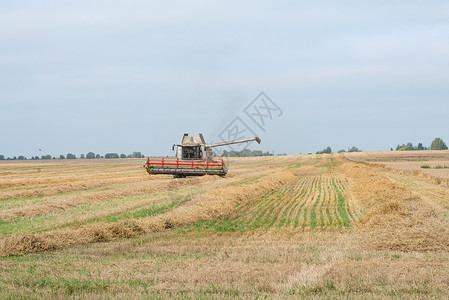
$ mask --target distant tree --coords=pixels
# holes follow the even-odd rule
[[[447,150],[448,148],[444,141],[440,138],[435,138],[431,145],[431,150]]]
[[[80,154],[80,158],[83,159],[85,158],[85,155],[84,154]]]
[[[107,153],[106,155],[105,153],[105,158],[108,159],[115,158],[119,158],[119,155],[116,153]]]
[[[59,158],[60,159],[65,159],[65,156],[64,155],[60,155]]]
[[[264,152],[260,150],[256,150],[244,149],[240,151],[234,151],[223,150],[218,156],[218,154],[214,152],[214,156],[229,157],[247,157],[266,156],[272,156],[272,153],[268,152],[269,151]]]
[[[242,151],[241,149],[240,156],[241,157],[247,157],[251,156],[252,152],[250,149],[243,149]]]
[[[425,150],[425,149],[422,143],[419,143],[417,147],[415,148],[418,150]]]
[[[343,149],[342,149],[337,152],[339,153],[345,153],[347,151]]]
[[[143,158],[143,156],[141,152],[133,152],[131,155],[132,158]]]
[[[11,159],[13,160],[17,160],[17,157],[15,156]]]
[[[4,155],[0,155],[0,160],[5,160],[5,156]]]
[[[76,156],[74,154],[68,153],[66,156],[67,159],[76,159]]]
[[[396,151],[412,151],[416,150],[416,148],[410,141],[409,143],[401,145],[398,145],[396,149]]]
[[[43,155],[42,154],[41,159],[45,160],[52,159],[52,156],[50,155]]]
[[[96,154],[95,158],[99,159],[100,158],[100,154]]]
[[[89,159],[94,159],[95,157],[95,153],[91,152],[89,152],[88,154],[87,152],[86,158]]]
[[[106,157],[102,156],[101,156],[102,159]]]
[[[127,158],[127,156],[126,155],[122,153],[120,156],[120,158]]]
[[[361,152],[361,150],[354,146],[350,148],[349,147],[348,152]]]
[[[22,155],[18,157],[18,160],[26,160],[26,157]]]
[[[263,156],[264,152],[263,154],[263,151],[259,150],[253,150],[251,154],[251,156],[257,157],[259,156]]]
[[[315,154],[332,154],[332,150],[331,147],[328,147],[323,150],[321,151],[319,151]]]
[[[394,151],[394,150],[391,146],[390,151]]]

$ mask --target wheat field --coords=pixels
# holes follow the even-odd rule
[[[210,176],[174,180],[171,176],[149,176],[142,167],[144,161],[140,159],[21,161],[0,162],[0,298],[90,298],[94,299],[117,298],[296,298],[300,297],[321,298],[449,298],[449,188],[445,176],[440,174],[449,170],[424,170],[415,166],[448,162],[447,152],[437,153],[426,151],[426,153],[364,153],[324,155],[306,155],[228,159],[229,173],[225,178]]]

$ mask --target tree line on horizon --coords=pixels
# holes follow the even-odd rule
[[[98,159],[103,158],[107,159],[118,158],[144,158],[145,156],[140,152],[134,152],[128,155],[115,153],[106,153],[104,156],[99,154],[95,154],[94,152],[89,152],[85,155],[80,153],[79,159]],[[51,155],[33,156],[29,159],[33,160],[37,160],[64,159],[78,159],[77,155],[70,153],[66,155],[61,155],[57,157]],[[27,160],[28,158],[22,155],[18,156],[4,158],[6,157],[4,155],[0,155],[0,160]]]
[[[417,144],[419,145],[415,146],[410,142],[406,144],[398,145],[397,144],[396,151],[408,151],[429,150],[448,150],[448,147],[444,141],[440,138],[435,138],[432,142],[430,147],[423,146],[422,142]],[[393,148],[391,148],[391,151],[393,151]]]
[[[347,151],[343,149],[339,150],[338,153],[353,152],[362,152],[362,150],[361,150],[355,146],[354,146],[350,148],[349,147]],[[328,147],[324,149],[321,151],[317,151],[316,154],[333,154],[332,149],[329,145]]]
[[[435,138],[432,142],[430,147],[427,147],[420,143],[419,142],[417,146],[415,146],[410,142],[406,144],[398,145],[397,144],[396,151],[406,151],[429,150],[448,150],[448,147],[444,141],[440,138]],[[363,151],[358,148],[354,146],[353,147],[348,149],[347,151],[343,149],[338,151],[338,153],[351,152],[361,152]],[[317,151],[316,154],[331,154],[333,153],[331,147],[329,146],[321,151]],[[395,151],[392,147],[390,151]]]
[[[229,157],[248,157],[267,156],[272,156],[273,154],[269,152],[268,151],[264,152],[260,150],[256,150],[244,149],[240,151],[236,151],[232,150],[230,151],[224,150],[219,156],[216,152],[215,155],[216,156]]]

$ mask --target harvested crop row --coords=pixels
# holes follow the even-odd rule
[[[18,234],[10,236],[2,240],[0,246],[0,255],[5,256],[9,255],[62,248],[77,244],[84,244],[110,240],[122,237],[129,237],[174,227],[178,227],[200,221],[230,215],[238,204],[257,201],[259,195],[276,190],[295,178],[295,173],[288,171],[283,171],[269,175],[254,182],[234,187],[227,187],[208,192],[198,197],[188,205],[184,205],[159,216],[136,220],[127,220],[111,224],[101,223],[83,226],[77,229],[61,230],[39,234],[29,235]]]
[[[91,180],[78,182],[73,182],[46,187],[41,187],[8,191],[4,192],[0,192],[0,200],[18,199],[52,195],[76,191],[93,189],[100,188],[117,184],[129,183],[134,182],[142,182],[150,180],[146,174],[141,174],[141,175],[126,177],[120,177],[108,179],[95,180]]]
[[[56,211],[65,210],[69,208],[73,208],[83,204],[107,201],[135,196],[175,190],[183,187],[217,180],[217,177],[211,176],[207,176],[202,178],[192,178],[181,180],[175,180],[167,178],[158,182],[154,182],[150,185],[127,188],[113,191],[105,191],[91,192],[84,194],[78,195],[57,197],[44,202],[40,202],[23,207],[0,211],[0,218],[6,220],[18,217],[23,217],[38,216],[52,213]]]
[[[354,197],[362,200],[367,212],[360,220],[359,227],[364,234],[363,245],[368,248],[407,251],[447,251],[449,247],[449,226],[435,209],[420,197],[407,189],[391,181],[383,175],[383,169],[372,167],[358,163],[347,162],[340,168],[341,172],[353,181],[353,190]]]
[[[135,216],[135,211],[154,211],[154,206],[159,210],[160,206],[165,209],[167,206],[163,203],[168,203],[168,209],[174,207],[170,204],[181,202],[177,200],[193,199],[198,195],[212,189],[244,184],[253,181],[253,179],[239,178],[232,178],[224,180],[214,180],[218,178],[211,176],[201,178],[193,178],[181,180],[171,179],[166,191],[151,194],[147,193],[125,197],[112,198],[105,201],[95,201],[76,206],[67,207],[63,210],[50,212],[41,215],[29,216],[22,218],[14,218],[0,223],[0,234],[7,235],[20,232],[25,233],[38,233],[53,230],[59,228],[78,227],[89,223],[102,222],[105,220],[117,220],[126,219],[126,215],[133,219]],[[137,214],[142,217],[146,214]],[[123,217],[117,218],[118,214]]]
[[[0,190],[8,189],[15,187],[27,187],[34,186],[45,187],[49,185],[59,184],[63,183],[72,182],[70,183],[76,182],[92,180],[106,179],[110,179],[118,177],[133,176],[140,177],[142,172],[133,171],[125,172],[121,171],[116,173],[98,173],[86,176],[87,175],[78,176],[68,175],[70,176],[58,174],[58,176],[46,177],[39,177],[35,176],[29,179],[20,178],[12,179],[4,179],[0,180]]]

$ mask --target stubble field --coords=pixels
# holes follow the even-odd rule
[[[125,298],[223,298],[236,297],[240,298],[355,297],[383,298],[388,297],[449,298],[449,204],[448,169],[423,170],[419,167],[407,168],[411,164],[444,164],[449,158],[448,152],[437,153],[426,151],[426,153],[372,153],[337,155],[309,155],[229,159],[230,172],[226,178],[208,176],[198,178],[174,179],[170,176],[149,176],[142,167],[144,161],[137,159],[95,160],[7,161],[0,164],[0,298]]]

